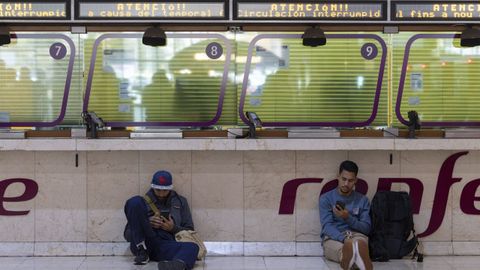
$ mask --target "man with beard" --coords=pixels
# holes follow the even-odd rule
[[[338,262],[343,270],[351,269],[355,265],[362,270],[370,270],[374,268],[369,257],[368,244],[368,237],[371,227],[371,219],[369,215],[370,208],[370,204],[366,196],[355,191],[355,185],[357,182],[358,166],[352,161],[346,160],[340,164],[338,175],[338,187],[321,195],[319,200],[320,220],[322,228],[321,233],[324,255],[326,259]]]
[[[140,265],[146,264],[150,259],[158,261],[158,270],[188,270],[193,268],[198,254],[199,248],[195,243],[185,242],[176,242],[175,238],[175,234],[182,230],[193,230],[194,227],[189,206],[186,199],[178,194],[173,190],[172,175],[166,171],[157,171],[152,178],[151,187],[144,197],[138,196],[134,196],[127,201],[125,207],[125,212],[128,222],[125,232],[125,237],[130,243],[130,249],[135,256],[134,263]]]

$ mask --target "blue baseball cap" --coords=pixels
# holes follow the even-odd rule
[[[168,171],[165,171],[161,170],[163,171],[158,171],[153,175],[151,184],[151,188],[156,189],[165,190],[169,190],[173,189],[172,176]]]

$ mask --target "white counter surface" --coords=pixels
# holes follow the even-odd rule
[[[44,138],[40,139],[0,139],[0,151],[137,151],[160,150],[218,150],[229,151],[236,150],[240,151],[245,150],[400,150],[480,150],[480,139],[452,139],[430,138],[413,139],[397,138],[342,138],[302,139],[231,139],[211,138],[179,139],[128,139],[124,138],[118,139],[55,139]]]

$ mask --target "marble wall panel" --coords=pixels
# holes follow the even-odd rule
[[[318,200],[321,189],[328,181],[335,179],[338,171],[338,167],[341,162],[347,158],[347,151],[296,151],[296,178],[323,178],[323,183],[310,183],[304,184],[298,187],[294,213],[296,225],[295,230],[296,241],[319,241],[321,228],[319,216]]]
[[[480,181],[480,151],[469,151],[467,154],[460,157],[455,164],[453,176],[462,179],[460,182],[454,184],[452,188],[453,198],[452,202],[453,204],[453,223],[452,227],[453,233],[452,233],[454,241],[480,241],[480,232],[478,229],[480,222],[480,214],[470,214],[464,213],[460,206],[461,197],[463,192],[470,190],[476,197],[480,197],[480,188],[477,187],[474,191],[475,186],[468,185],[470,182],[475,183],[474,181]],[[480,209],[480,203],[477,201],[474,205],[475,209]],[[467,196],[463,199],[466,200]],[[461,244],[460,247],[464,247]]]
[[[206,241],[243,241],[244,237],[244,213],[243,208],[244,204],[243,165],[243,152],[221,151],[195,151],[192,155],[192,199],[191,204],[196,228]]]
[[[191,166],[192,168],[191,159],[191,151],[140,151],[140,171],[139,175],[140,183],[140,189],[139,193],[143,195],[150,187],[152,177],[155,172],[159,170],[168,170],[172,175],[173,179],[174,189],[191,202],[192,185]]]
[[[335,179],[337,175],[338,169],[339,164],[343,161],[347,159],[348,153],[347,151],[296,151],[296,158],[295,162],[296,170],[296,178],[305,178],[309,177],[316,178],[324,178],[324,181]]]
[[[320,241],[314,242],[298,242],[297,240],[296,245],[296,256],[323,256],[323,249],[322,244]]]
[[[364,180],[368,183],[368,190],[367,195],[371,201],[377,190],[379,178],[400,177],[400,156],[398,152],[388,151],[348,151],[348,159],[356,162],[359,168],[359,172],[358,177]],[[398,185],[392,185],[392,190],[399,190]],[[392,162],[390,165],[390,155],[392,155]]]
[[[421,204],[420,212],[418,215],[414,215],[414,221],[417,234],[424,232],[427,228],[431,218],[432,211],[438,179],[438,174],[443,163],[454,152],[450,151],[402,151],[400,154],[401,170],[401,177],[415,178],[420,180],[423,184],[424,188]],[[422,238],[423,241],[452,241],[452,216],[453,192],[449,192],[448,198],[440,198],[443,200],[447,200],[447,203],[442,224],[434,234]]]
[[[39,186],[39,192],[36,198],[35,225],[35,240],[51,242],[54,241],[86,241],[87,210],[86,171],[86,153],[78,153],[78,167],[76,166],[75,157],[76,152],[35,152],[35,162],[36,180]]]
[[[295,231],[295,241],[320,241],[320,236],[321,228],[320,221],[318,204],[318,200],[322,184],[310,183],[300,185],[297,192],[296,206],[294,210],[295,224],[296,222]]]
[[[273,242],[244,242],[244,255],[247,256],[287,256],[295,253],[296,251],[295,242],[280,242],[277,241]]]
[[[295,151],[245,151],[243,160],[244,164],[244,177],[245,241],[293,241],[295,238],[295,219],[293,215],[278,215],[278,209],[283,186],[287,181],[295,178]]]
[[[244,242],[226,242],[222,241],[220,242],[204,242],[205,245],[207,249],[207,256],[243,256],[244,254]]]
[[[36,152],[16,151],[0,152],[0,180],[11,178],[27,178],[35,180],[39,186],[39,192],[35,199],[25,202],[4,202],[5,208],[11,210],[31,210],[26,216],[3,216],[0,220],[0,243],[30,243],[27,255],[42,255],[123,254],[128,253],[123,238],[123,228],[126,222],[123,211],[124,202],[131,196],[144,193],[148,188],[152,175],[156,170],[165,169],[173,172],[175,188],[189,200],[197,229],[204,240],[223,246],[220,254],[228,253],[222,243],[237,243],[233,254],[274,254],[263,246],[289,243],[288,247],[277,254],[322,254],[318,249],[320,229],[318,213],[318,195],[326,182],[336,177],[339,163],[347,158],[356,161],[360,168],[359,177],[368,181],[370,199],[376,191],[379,177],[412,177],[422,181],[424,188],[420,214],[414,216],[417,233],[423,233],[430,221],[439,172],[443,162],[451,155],[461,151],[395,151],[390,165],[390,151],[111,151],[79,152],[79,166],[75,167],[75,151]],[[480,215],[470,215],[463,213],[459,203],[462,192],[469,182],[480,179],[480,151],[471,151],[456,161],[453,177],[462,179],[452,185],[447,199],[447,207],[442,225],[433,235],[423,238],[426,254],[476,254],[480,235],[477,228],[480,221]],[[283,186],[288,180],[307,177],[324,178],[324,182],[317,184],[304,184],[298,188],[294,215],[277,215]],[[25,186],[13,183],[4,194],[11,197],[22,195]],[[394,185],[394,190],[407,190],[407,184]],[[13,254],[11,248],[0,254]],[[475,191],[475,196],[480,196],[480,191]],[[480,203],[475,203],[475,207],[480,208]],[[297,240],[297,247],[291,246]]]
[[[431,256],[446,255],[454,255],[453,247],[453,243],[452,242],[448,242],[436,241],[428,242],[421,240],[420,241],[422,250],[423,248],[423,253],[428,256],[431,255]]]
[[[0,256],[33,256],[34,252],[34,243],[32,242],[23,242],[17,241],[19,242],[0,242]],[[13,266],[12,269],[14,269]]]
[[[127,199],[139,193],[139,153],[136,151],[98,151],[98,152],[87,152],[87,203],[88,207],[87,240],[94,242],[124,241],[123,235],[123,231],[126,221],[123,209],[125,203]]]
[[[34,256],[86,256],[86,242],[35,242],[35,249]]]
[[[29,211],[28,215],[6,216],[2,216],[0,219],[0,241],[25,242],[34,241],[35,215],[35,202],[36,198],[32,199],[32,200],[20,202],[4,202],[3,205],[6,210],[13,211]],[[34,152],[18,151],[10,151],[6,152],[0,151],[0,180],[3,180],[13,178],[25,178],[35,180],[34,168],[35,160]],[[5,192],[4,196],[9,197],[17,197],[22,195],[25,190],[25,186],[20,183],[16,183],[9,185]]]
[[[472,255],[478,256],[480,253],[480,244],[477,240],[477,242],[468,242],[456,241],[454,242],[453,243],[453,249],[454,255],[467,256],[474,256]],[[478,267],[478,264],[474,266]]]
[[[86,251],[86,256],[133,256],[130,250],[130,246],[128,242],[87,242]]]

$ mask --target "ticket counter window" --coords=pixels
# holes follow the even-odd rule
[[[70,36],[63,34],[19,33],[12,39],[10,44],[2,46],[0,50],[0,80],[2,84],[0,103],[0,122],[16,122],[17,126],[26,123],[37,122],[43,125],[54,125],[61,118],[65,118],[66,110],[62,113],[62,105],[72,82],[78,82],[78,76],[73,77],[73,42]],[[71,109],[78,108],[78,92],[69,97],[77,98],[77,106],[71,104]]]
[[[174,123],[185,126],[244,125],[241,116],[246,111],[255,111],[262,119],[264,126],[338,126],[342,127],[369,126],[402,126],[401,118],[407,119],[407,111],[417,111],[424,127],[461,125],[465,123],[480,123],[479,95],[477,90],[479,83],[478,68],[480,52],[478,47],[464,48],[459,47],[459,33],[436,33],[402,32],[398,34],[326,32],[327,45],[314,48],[302,46],[301,32],[237,32],[193,33],[167,32],[167,47],[152,47],[143,45],[141,41],[143,33],[26,33],[17,33],[11,43],[0,48],[0,80],[2,84],[0,103],[0,122],[27,123],[53,127],[82,125],[81,113],[85,108],[95,112],[107,122],[125,126],[168,125]]]
[[[200,34],[178,33],[168,35],[167,46],[159,47],[146,46],[142,44],[142,34],[126,34],[109,34],[99,35],[86,41],[86,57],[91,59],[87,68],[89,72],[86,81],[86,92],[88,96],[88,110],[93,110],[109,123],[115,122],[119,125],[163,125],[189,123],[195,123],[199,125],[210,122],[222,113],[224,100],[229,100],[226,105],[234,109],[235,94],[232,90],[234,82],[228,78],[230,66],[226,62],[233,62],[231,56],[232,46],[227,38],[221,35],[204,33]],[[234,122],[235,113],[230,113],[229,123]]]
[[[460,35],[452,33],[401,33],[394,36],[392,47],[394,60],[392,76],[393,80],[393,96],[395,100],[394,106],[401,118],[407,119],[407,112],[413,110],[417,111],[422,121],[422,126],[444,126],[453,125],[458,126],[474,124],[480,125],[480,95],[478,89],[480,82],[479,72],[480,68],[480,47],[460,47]],[[397,126],[403,125],[395,116],[393,124]]]
[[[264,124],[272,126],[293,126],[297,125],[326,126],[350,126],[381,125],[387,122],[387,86],[384,79],[386,63],[386,44],[380,34],[349,34],[339,33],[327,34],[327,44],[320,47],[307,47],[302,45],[302,33],[259,33],[251,36],[249,44],[239,43],[239,55],[247,59],[247,63],[241,66],[247,74],[247,79],[243,81],[242,90],[243,101],[239,106],[245,111],[254,111],[261,115]]]

